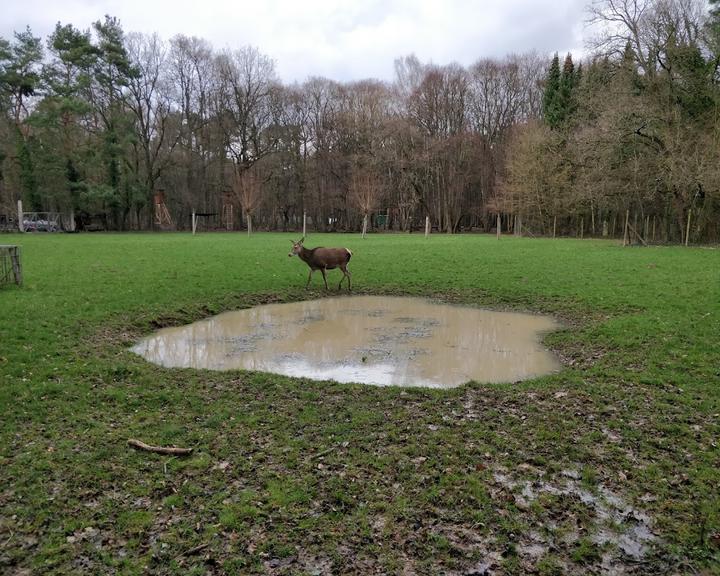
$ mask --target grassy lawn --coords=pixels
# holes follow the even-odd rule
[[[567,327],[545,338],[566,366],[559,374],[517,384],[491,385],[471,384],[449,391],[371,387],[304,380],[259,373],[163,369],[147,363],[126,350],[138,337],[160,326],[184,323],[228,309],[322,296],[320,274],[314,275],[314,290],[305,292],[306,265],[287,256],[290,235],[109,234],[105,235],[4,235],[0,242],[22,244],[25,286],[0,288],[0,573],[19,574],[207,574],[450,574],[720,573],[720,249],[622,248],[614,242],[435,236],[311,236],[307,245],[346,245],[355,253],[350,266],[356,293],[428,295],[448,302],[553,313]],[[135,451],[125,444],[130,436],[151,443],[195,447],[191,457],[171,457]]]

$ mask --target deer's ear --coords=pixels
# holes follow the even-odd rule
[[[304,236],[298,243],[301,244],[304,242],[305,238]]]
[[[296,244],[295,243],[291,238],[290,241],[292,244]]]

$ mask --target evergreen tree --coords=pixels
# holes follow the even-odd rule
[[[564,62],[560,83],[560,102],[559,104],[561,112],[560,117],[562,123],[566,123],[573,114],[577,106],[575,95],[575,90],[577,78],[574,65],[571,54],[568,53]]]
[[[41,85],[41,67],[43,56],[43,51],[40,38],[33,36],[31,31],[28,27],[23,33],[15,33],[15,40],[11,45],[4,41],[0,45],[0,61],[4,60],[0,73],[0,93],[9,106],[11,117],[17,126],[27,113],[27,100],[36,94]]]
[[[575,77],[574,84],[575,88],[579,87],[581,85],[583,77],[583,66],[581,61],[576,69],[575,73]]]
[[[43,200],[39,194],[33,158],[29,142],[22,138],[17,138],[17,156],[20,173],[21,192],[24,197],[33,211],[39,211],[43,210]]]
[[[40,38],[33,36],[29,27],[23,32],[14,34],[14,40],[11,44],[4,40],[0,41],[0,99],[3,111],[11,128],[8,138],[8,149],[14,148],[19,184],[19,196],[23,196],[34,209],[41,208],[35,171],[36,163],[33,158],[33,151],[28,140],[27,132],[24,125],[29,112],[29,101],[38,94],[42,85],[41,70],[43,55],[43,50]]]
[[[572,116],[577,106],[576,87],[579,83],[578,75],[575,69],[571,54],[566,55],[562,70],[560,71],[559,58],[556,52],[551,63],[546,80],[543,98],[543,116],[546,123],[551,129],[559,129],[566,125]]]
[[[553,128],[558,128],[562,121],[561,90],[561,76],[558,53],[556,53],[553,58],[546,79],[542,105],[543,117],[547,125]]]
[[[98,21],[93,24],[97,37],[98,57],[94,71],[94,87],[96,94],[95,108],[99,112],[105,126],[102,153],[106,169],[107,183],[112,191],[112,200],[106,203],[108,208],[113,212],[117,220],[120,216],[118,209],[127,212],[129,206],[123,205],[122,180],[123,173],[121,161],[124,149],[133,138],[132,119],[125,105],[124,94],[131,78],[136,77],[139,73],[131,64],[124,42],[124,33],[118,19],[107,16],[103,22]],[[107,198],[107,191],[103,190],[103,196]]]
[[[87,155],[87,148],[92,142],[85,128],[92,112],[89,90],[92,82],[92,73],[100,52],[93,44],[89,32],[80,32],[72,26],[58,23],[47,44],[52,57],[44,70],[44,82],[47,88],[45,97],[36,107],[29,120],[37,137],[41,142],[42,160],[39,164],[41,168],[39,176],[44,194],[52,197],[53,203],[58,209],[68,210],[79,210],[79,190],[85,185],[82,174],[86,172],[82,158]]]

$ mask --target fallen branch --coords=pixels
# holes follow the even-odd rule
[[[193,448],[164,447],[154,446],[146,444],[144,442],[134,439],[129,439],[128,442],[129,445],[142,450],[161,454],[180,455],[187,455],[193,452]]]
[[[335,444],[324,450],[318,453],[317,453],[310,457],[312,459],[318,459],[323,457],[333,452],[339,448],[347,448],[350,442],[345,441],[339,444]]]
[[[318,453],[317,453],[310,458],[314,459],[318,459],[323,457],[331,453],[337,449],[339,447],[336,445],[334,445],[329,448]]]
[[[179,554],[179,555],[175,557],[175,561],[179,559],[186,556],[190,556],[196,554],[200,552],[209,546],[209,543],[205,543],[200,545],[199,545]]]

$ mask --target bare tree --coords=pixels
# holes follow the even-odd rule
[[[170,88],[166,65],[167,49],[157,35],[147,36],[139,34],[132,34],[127,37],[126,45],[130,62],[140,73],[130,78],[128,88],[129,93],[128,106],[135,116],[137,140],[133,144],[136,163],[142,165],[142,174],[137,165],[135,170],[136,176],[142,180],[145,191],[145,202],[149,204],[157,182],[163,171],[169,167],[173,150],[178,142],[180,134],[178,130],[171,130]]]
[[[210,44],[205,40],[180,35],[172,38],[168,62],[168,74],[172,89],[172,106],[180,115],[179,138],[180,156],[177,160],[182,167],[183,177],[175,176],[178,184],[184,191],[188,202],[194,205],[200,204],[206,212],[212,211],[214,195],[222,186],[221,177],[222,163],[218,162],[217,175],[213,176],[211,167],[213,160],[223,156],[223,142],[210,108],[210,97],[214,90],[217,80],[213,63],[214,56]]]
[[[262,200],[262,180],[258,172],[257,168],[243,170],[242,172],[238,171],[234,177],[232,187],[234,195],[241,205],[247,220],[247,225],[248,237],[252,232],[252,219],[253,213],[260,207]]]
[[[253,47],[245,47],[235,51],[225,51],[216,56],[215,63],[219,83],[213,97],[213,102],[225,139],[226,152],[232,157],[237,168],[242,171],[248,169],[257,161],[271,152],[273,148],[273,141],[268,129],[274,122],[273,93],[276,83],[273,61]]]
[[[367,231],[369,217],[380,201],[383,193],[383,186],[380,179],[371,167],[365,167],[355,166],[352,173],[350,188],[350,196],[353,202],[358,208],[363,216],[362,233],[362,237],[365,238]]]

